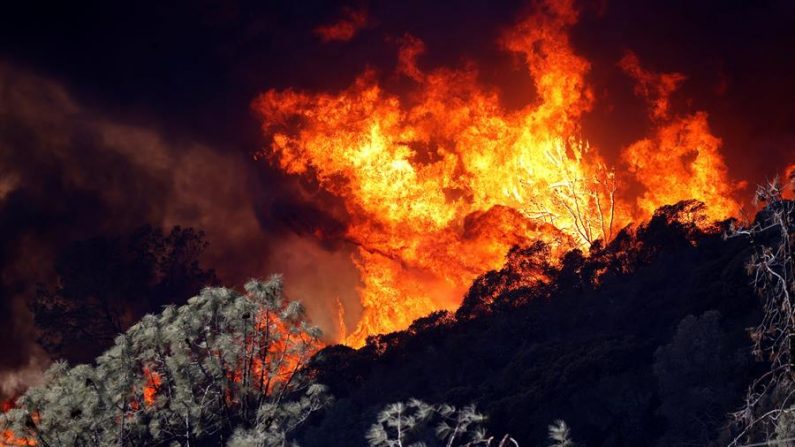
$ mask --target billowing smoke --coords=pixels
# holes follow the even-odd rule
[[[169,228],[175,225],[189,226],[205,231],[210,245],[202,262],[216,270],[223,281],[229,285],[239,284],[249,276],[264,275],[271,271],[269,254],[283,258],[285,267],[299,271],[306,269],[320,271],[336,264],[323,248],[304,243],[301,255],[295,255],[278,233],[270,240],[266,240],[253,205],[253,195],[258,191],[251,173],[253,160],[243,154],[219,151],[192,141],[167,139],[156,131],[107,119],[100,113],[83,106],[58,83],[4,63],[0,67],[0,276],[0,337],[3,353],[0,357],[0,396],[12,394],[32,382],[49,360],[35,344],[31,317],[27,306],[39,283],[50,284],[53,280],[52,262],[59,250],[70,242],[104,234],[117,235],[146,224]],[[306,286],[295,291],[310,295],[314,286]],[[315,282],[323,282],[323,274],[310,277]],[[345,290],[339,290],[340,299],[344,299]]]

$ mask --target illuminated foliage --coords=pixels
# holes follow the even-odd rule
[[[448,447],[473,447],[477,446],[488,447],[518,447],[518,443],[508,435],[498,438],[487,434],[485,427],[486,416],[478,412],[473,404],[459,409],[448,404],[431,405],[417,399],[412,399],[406,402],[399,402],[387,405],[378,415],[376,423],[372,425],[367,434],[367,439],[370,447],[425,446],[424,436],[429,436],[428,431],[432,431],[436,440]]]
[[[283,300],[281,278],[274,277],[265,282],[251,280],[244,295],[224,288],[207,288],[182,307],[168,306],[159,316],[148,315],[117,338],[113,347],[97,358],[95,366],[81,365],[71,368],[61,361],[48,370],[45,384],[28,390],[17,402],[18,407],[5,414],[1,425],[12,428],[16,435],[45,446],[96,446],[100,445],[141,446],[177,442],[181,445],[193,445],[198,439],[216,438],[220,444],[234,433],[235,445],[258,446],[282,445],[285,439],[308,415],[324,406],[328,399],[322,386],[313,384],[302,368],[319,346],[320,331],[306,322],[301,304]]]

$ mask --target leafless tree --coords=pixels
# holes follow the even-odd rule
[[[759,359],[769,362],[770,368],[749,386],[744,407],[732,415],[740,427],[740,431],[729,446],[737,446],[744,442],[763,440],[768,442],[775,437],[780,438],[789,437],[780,430],[785,419],[791,418],[795,408],[795,372],[793,361],[793,338],[795,334],[795,274],[793,252],[795,245],[795,203],[784,199],[782,183],[777,179],[757,188],[755,200],[765,206],[754,221],[738,225],[731,225],[726,237],[748,237],[757,247],[746,267],[754,288],[762,302],[763,319],[755,328],[750,329],[754,355]],[[790,186],[795,186],[795,176],[789,176]]]
[[[599,161],[592,166],[588,166],[584,158],[590,150],[586,142],[571,141],[566,144],[557,144],[546,152],[546,157],[557,172],[559,180],[549,185],[549,201],[543,201],[535,199],[530,200],[530,206],[526,212],[531,217],[554,225],[569,233],[585,245],[589,246],[598,239],[608,241],[612,240],[614,227],[617,185],[615,175],[603,162]]]

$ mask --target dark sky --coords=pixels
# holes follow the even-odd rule
[[[528,1],[383,1],[336,2],[313,0],[275,2],[220,0],[146,2],[3,2],[0,10],[0,318],[0,393],[42,368],[42,355],[31,342],[30,321],[24,304],[38,281],[52,281],[52,259],[69,242],[98,235],[122,233],[143,224],[196,226],[207,231],[211,246],[207,260],[229,284],[275,269],[309,276],[311,286],[293,288],[296,294],[333,290],[349,300],[357,278],[343,248],[296,237],[296,233],[328,218],[295,195],[294,180],[285,179],[251,156],[264,144],[249,102],[263,90],[290,88],[333,91],[344,88],[367,66],[389,74],[396,64],[396,39],[408,32],[424,40],[428,51],[418,61],[424,69],[476,62],[483,82],[500,88],[506,107],[517,107],[532,100],[532,82],[495,40],[530,7]],[[582,15],[571,35],[575,50],[593,63],[589,79],[597,95],[596,107],[584,120],[584,132],[595,145],[614,151],[641,137],[647,129],[643,101],[634,96],[629,79],[617,67],[618,59],[629,49],[652,71],[684,73],[688,78],[673,100],[681,111],[707,110],[714,133],[724,140],[724,151],[732,178],[758,182],[795,160],[795,81],[795,1],[600,0],[578,3]],[[348,10],[367,11],[368,22],[349,42],[323,42],[313,30],[343,18]],[[317,305],[319,320],[334,309]]]

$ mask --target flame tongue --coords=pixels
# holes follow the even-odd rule
[[[381,89],[373,72],[364,72],[348,89],[337,94],[316,94],[292,91],[267,91],[254,103],[272,143],[268,156],[287,173],[312,177],[326,190],[343,199],[350,217],[345,236],[358,247],[353,260],[361,274],[360,297],[364,312],[357,329],[344,340],[350,345],[362,345],[366,336],[406,328],[412,320],[431,311],[456,306],[471,281],[484,271],[500,267],[510,246],[541,239],[562,250],[611,237],[616,228],[649,215],[656,206],[694,197],[719,205],[713,217],[723,217],[736,209],[722,159],[717,151],[720,141],[709,133],[705,114],[666,121],[659,105],[661,97],[654,98],[653,118],[660,129],[655,137],[631,145],[623,155],[635,180],[647,188],[635,203],[617,195],[617,179],[596,151],[578,137],[580,119],[594,101],[584,79],[590,64],[571,50],[566,29],[577,21],[571,1],[550,1],[504,36],[502,46],[523,56],[538,93],[538,102],[513,113],[503,109],[496,93],[480,86],[474,69],[421,71],[415,58],[425,50],[420,40],[405,36],[397,70],[417,83],[410,100],[405,103]],[[680,78],[656,78],[646,73],[639,93],[670,94]]]

